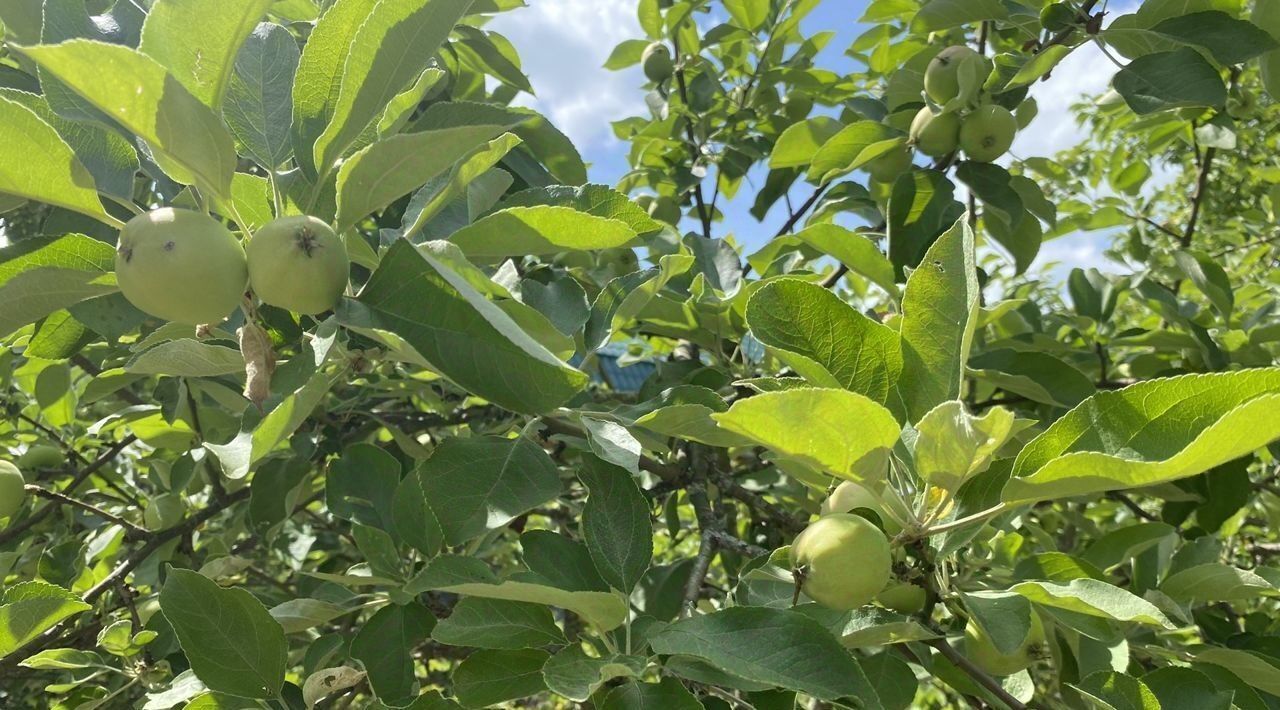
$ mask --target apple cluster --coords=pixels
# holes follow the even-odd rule
[[[125,225],[119,236],[115,263],[118,285],[129,302],[151,316],[174,322],[195,325],[219,322],[239,305],[248,288],[265,304],[304,314],[318,314],[333,308],[347,286],[350,263],[343,242],[328,224],[314,217],[301,215],[278,218],[259,229],[244,247],[222,223],[203,213],[179,208],[162,208],[137,216]]]
[[[873,602],[886,609],[906,615],[919,614],[926,608],[928,593],[920,584],[896,579],[894,574],[895,552],[888,538],[902,533],[902,521],[913,517],[903,503],[886,489],[880,491],[856,482],[845,481],[835,488],[821,505],[820,517],[795,537],[790,550],[790,560],[797,583],[806,596],[821,605],[840,612],[854,610]],[[966,626],[963,646],[967,658],[989,674],[1003,677],[1022,671],[1044,652],[1045,634],[1042,622],[1034,611],[1030,614],[1028,634],[1016,648],[1001,650],[983,627],[971,619]],[[879,526],[872,522],[871,517],[879,519]]]
[[[1018,128],[1017,118],[1006,107],[990,102],[990,95],[983,91],[959,101],[963,87],[961,77],[967,75],[972,83],[980,86],[990,73],[990,61],[968,46],[958,45],[941,50],[930,62],[923,77],[925,94],[931,103],[920,109],[911,125],[908,142],[920,152],[933,157],[949,156],[959,148],[970,161],[991,162],[1005,154],[1011,146]]]

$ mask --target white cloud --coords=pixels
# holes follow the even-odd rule
[[[643,78],[638,70],[615,72],[604,69],[603,65],[615,46],[623,40],[644,37],[636,16],[635,0],[534,0],[531,6],[498,16],[488,27],[510,38],[521,55],[524,68],[537,94],[536,98],[522,97],[520,102],[546,114],[584,153],[603,146],[617,146],[609,122],[644,112]]]
[[[1013,153],[1022,158],[1037,156],[1049,157],[1082,141],[1085,134],[1084,128],[1080,126],[1070,108],[1087,96],[1097,95],[1106,91],[1117,69],[1094,44],[1090,43],[1075,50],[1055,68],[1048,80],[1035,84],[1030,92],[1037,102],[1038,114],[1029,127],[1019,133],[1012,149]]]

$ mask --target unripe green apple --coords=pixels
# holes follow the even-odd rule
[[[832,514],[818,519],[797,535],[791,547],[791,561],[802,581],[802,589],[810,598],[826,607],[838,610],[851,610],[867,604],[884,588],[890,578],[892,555],[888,541],[883,533],[865,518],[850,514]]]
[[[911,143],[921,152],[932,157],[941,157],[954,152],[958,146],[960,126],[960,119],[955,112],[936,114],[927,106],[919,111],[912,122],[909,134]]]
[[[185,512],[185,505],[179,495],[172,493],[165,493],[150,499],[144,511],[144,524],[147,529],[153,531],[165,530],[172,527],[182,520]]]
[[[324,222],[312,216],[290,216],[274,220],[256,232],[247,247],[250,285],[254,293],[265,303],[293,312],[313,315],[332,309],[337,303],[347,285],[350,265],[346,249],[338,235]]]
[[[62,467],[66,462],[66,457],[60,448],[46,444],[40,444],[29,447],[17,460],[17,466],[22,469],[41,469]]]
[[[651,217],[656,220],[673,226],[678,224],[682,216],[682,211],[678,203],[673,198],[666,196],[659,196],[650,203],[648,210]]]
[[[917,613],[923,609],[926,601],[926,592],[924,588],[918,585],[907,583],[894,583],[887,587],[877,595],[876,600],[881,606],[900,613],[909,615]]]
[[[896,535],[901,532],[901,526],[895,517],[887,514],[884,509],[884,504],[872,491],[862,484],[851,481],[844,481],[838,485],[821,505],[820,510],[820,515],[827,515],[833,513],[849,513],[859,508],[870,509],[879,516],[887,534]]]
[[[863,166],[873,180],[884,183],[892,183],[897,177],[910,169],[912,165],[911,155],[905,144],[895,146],[889,151],[875,158]]]
[[[233,234],[217,221],[205,214],[185,209],[161,208],[136,217],[129,221],[120,233],[115,262],[118,285],[128,301],[150,315],[170,321],[193,325],[219,322],[238,306],[246,289],[248,276],[244,250]]]
[[[642,67],[647,78],[654,82],[661,82],[670,78],[674,72],[674,62],[669,48],[664,43],[656,42],[649,45],[642,54]]]
[[[967,658],[990,675],[1001,677],[1011,675],[1027,668],[1041,651],[1040,647],[1045,641],[1043,625],[1036,613],[1032,612],[1029,634],[1014,652],[1006,654],[999,650],[985,631],[971,620],[965,627],[964,650]]]
[[[9,461],[0,461],[0,518],[13,517],[21,508],[26,496],[25,485],[25,480],[19,468]]]
[[[960,146],[968,159],[981,162],[990,162],[1005,154],[1012,145],[1017,129],[1017,122],[1013,114],[1003,107],[996,105],[985,105],[975,110],[964,119],[960,129]]]
[[[931,60],[926,69],[924,77],[924,89],[930,99],[939,104],[945,104],[960,93],[959,72],[960,65],[967,57],[978,55],[976,51],[965,45],[955,45],[944,49]]]

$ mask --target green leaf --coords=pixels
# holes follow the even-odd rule
[[[875,121],[859,121],[845,127],[824,143],[813,156],[807,173],[810,180],[824,184],[863,166],[901,144],[901,133],[882,123]]]
[[[98,196],[94,177],[53,127],[42,120],[34,111],[3,96],[0,100],[0,158],[0,191],[9,194],[63,207],[90,216],[115,228],[123,224],[106,213]],[[30,160],[31,156],[39,156],[40,160]]]
[[[1222,107],[1227,99],[1227,91],[1219,72],[1194,49],[1182,48],[1174,51],[1160,52],[1139,57],[1118,72],[1113,80],[1113,86],[1135,113],[1142,114],[1183,107]]]
[[[268,612],[281,626],[285,634],[301,633],[351,612],[351,609],[334,603],[312,598],[298,598],[283,602],[271,608]]]
[[[363,623],[351,644],[351,656],[361,662],[368,676],[369,684],[383,703],[394,706],[407,705],[413,698],[418,689],[414,668],[413,650],[429,638],[436,623],[435,617],[423,606],[414,603],[405,605],[392,605],[384,607]]]
[[[954,225],[964,214],[964,206],[954,198],[954,185],[940,171],[914,169],[894,182],[890,196],[887,216],[888,256],[893,265],[897,279],[902,281],[907,269],[917,267],[925,257],[925,253],[946,230]]]
[[[899,337],[895,331],[867,317],[822,286],[795,279],[778,279],[766,283],[754,292],[746,308],[747,323],[756,339],[775,352],[781,360],[816,386],[839,387],[861,394],[882,405],[888,403],[902,370],[902,357]]]
[[[1266,52],[1280,49],[1280,45],[1264,30],[1251,22],[1233,17],[1222,11],[1205,11],[1179,15],[1162,21],[1152,27],[1152,31],[1184,44],[1205,48],[1221,64],[1225,66],[1240,64]]]
[[[758,607],[735,607],[678,621],[660,631],[649,640],[654,653],[693,656],[734,675],[805,693],[824,700],[832,700],[870,692],[869,684],[855,660],[821,624],[795,610]]]
[[[0,96],[21,104],[35,113],[46,123],[53,127],[93,177],[91,188],[103,193],[129,200],[133,199],[135,175],[139,169],[139,158],[131,142],[119,133],[98,124],[68,120],[55,112],[45,97],[12,89],[0,89]],[[33,182],[39,182],[28,165],[24,165],[23,183],[30,189]],[[45,150],[42,154],[51,158],[57,155],[57,150]],[[96,196],[90,208],[101,209]],[[59,200],[74,196],[74,189],[71,195],[57,194]],[[56,200],[43,199],[44,202],[66,206]],[[113,226],[120,224],[113,218],[108,218]],[[35,135],[25,135],[25,139],[31,140]]]
[[[980,299],[974,259],[974,235],[966,221],[960,220],[935,242],[908,280],[903,300],[901,330],[904,366],[899,389],[910,419],[916,421],[942,402],[959,398],[976,323]]]
[[[587,349],[593,350],[603,347],[614,333],[624,327],[637,317],[671,279],[688,271],[694,265],[694,257],[687,255],[674,254],[660,257],[659,268],[633,272],[610,280],[600,292],[592,304],[588,320],[584,328],[584,338]]]
[[[244,589],[224,589],[195,571],[172,568],[159,594],[160,609],[176,633],[184,653],[197,677],[211,690],[249,698],[271,698],[279,696],[287,666],[287,645],[282,628],[255,597]]]
[[[1015,350],[1007,348],[996,348],[970,358],[967,368],[978,378],[990,382],[1001,388],[1035,401],[1067,408],[1074,407],[1097,391],[1093,382],[1083,373],[1059,357],[1044,352]]]
[[[7,588],[0,598],[0,658],[6,657],[63,620],[93,608],[78,596],[60,587],[40,581],[24,581]]]
[[[470,259],[487,264],[518,255],[549,255],[568,250],[600,250],[632,245],[637,235],[626,223],[613,219],[600,217],[567,207],[540,206],[508,208],[494,213],[454,233],[450,238]]]
[[[442,373],[470,391],[514,411],[533,414],[557,408],[585,386],[588,376],[560,361],[518,327],[513,320],[442,263],[430,242],[419,251],[402,239],[391,246],[357,300],[346,300],[338,307],[339,319],[348,326],[386,331],[399,336]]]
[[[1005,91],[1025,86],[1029,86],[1048,74],[1064,59],[1073,51],[1074,47],[1060,44],[1050,46],[1032,57],[1029,61],[1022,65],[1004,87]]]
[[[1176,628],[1156,606],[1130,592],[1105,582],[1088,578],[1078,578],[1064,584],[1040,581],[1021,582],[1009,590],[1025,597],[1033,603],[1095,617],[1119,621],[1124,621],[1171,629]]]
[[[822,116],[797,123],[787,128],[779,137],[770,157],[769,167],[774,170],[786,168],[799,168],[808,166],[821,147],[842,129],[842,124],[833,118]]]
[[[736,24],[741,28],[750,32],[754,32],[760,29],[769,16],[770,4],[768,0],[725,0],[725,9]]]
[[[1234,305],[1234,295],[1228,275],[1221,265],[1212,257],[1202,252],[1186,250],[1177,250],[1174,254],[1175,263],[1200,291],[1205,294],[1224,320],[1229,319]]]
[[[240,48],[271,5],[272,0],[222,0],[216,3],[205,3],[188,0],[158,0],[149,10],[143,29],[139,50],[157,61],[197,99],[216,110],[220,107]]]
[[[1129,562],[1145,551],[1163,543],[1172,543],[1177,535],[1177,529],[1167,523],[1157,522],[1149,522],[1131,525],[1107,532],[1094,541],[1084,552],[1083,559],[1101,569],[1107,570]]]
[[[546,690],[541,671],[550,656],[546,651],[531,649],[517,650],[483,650],[475,652],[462,661],[453,672],[453,690],[463,706],[475,708],[487,707],[529,696]]]
[[[769,448],[784,457],[848,480],[875,482],[882,477],[887,454],[899,437],[900,427],[889,411],[869,398],[847,390],[806,388],[767,393],[737,400],[727,412],[711,415],[721,427]],[[857,431],[859,436],[853,437],[848,433]]]
[[[246,477],[254,465],[290,437],[313,412],[327,393],[341,380],[345,378],[345,372],[315,372],[304,385],[285,397],[248,431],[243,431],[226,444],[205,443],[204,447],[214,453],[221,463],[223,474],[233,479]]]
[[[447,171],[456,163],[504,132],[505,127],[496,125],[470,125],[391,136],[360,150],[342,164],[337,177],[338,229],[344,231],[369,214],[381,209]]]
[[[1233,695],[1231,691],[1217,689],[1212,680],[1203,672],[1189,668],[1173,666],[1167,666],[1142,675],[1142,683],[1150,689],[1160,703],[1160,710],[1231,710]]]
[[[343,73],[354,37],[377,3],[377,0],[338,0],[329,6],[313,27],[302,51],[293,86],[293,122],[291,131],[296,160],[306,175],[314,179],[317,171],[313,156],[313,146],[332,118],[342,82]]]
[[[190,338],[182,338],[162,343],[139,354],[125,366],[125,371],[134,374],[194,377],[213,377],[243,372],[245,365],[241,352],[233,348],[201,342]]]
[[[923,34],[986,20],[1004,20],[1010,15],[1005,5],[998,0],[931,0],[914,15],[911,24],[912,32]]]
[[[458,201],[465,202],[466,214],[465,224],[472,222],[476,214],[485,208],[473,206],[468,191],[470,186],[483,184],[482,178],[496,167],[499,162],[521,143],[521,138],[511,133],[506,133],[476,149],[470,154],[457,161],[450,169],[446,179],[439,175],[415,195],[405,216],[408,224],[411,209],[418,207],[420,199],[424,200],[416,216],[403,230],[404,237],[416,242],[420,241],[419,234],[444,209]],[[509,179],[502,191],[510,184]]]
[[[437,624],[431,637],[438,642],[450,645],[492,649],[519,649],[566,643],[565,639],[547,607],[539,604],[472,597],[462,599],[454,608],[450,616]]]
[[[270,170],[282,165],[294,153],[291,141],[293,84],[300,57],[297,43],[283,26],[263,22],[250,35],[235,58],[234,69],[227,92],[223,113],[231,132],[246,152],[261,166]]]
[[[316,140],[313,155],[316,167],[321,174],[328,173],[370,122],[378,117],[388,102],[407,85],[417,78],[474,0],[380,0],[365,17],[352,39],[328,126]]]
[[[228,198],[237,160],[232,139],[218,116],[189,92],[157,62],[145,55],[126,47],[80,39],[57,44],[20,48],[22,52],[84,99],[148,143],[164,171],[179,182],[197,185],[219,197]]]
[[[4,302],[4,309],[0,311],[0,332],[6,335],[26,325],[85,300],[118,291],[114,273],[105,273],[67,268],[41,267],[22,271],[5,280],[0,287],[0,302]]]
[[[615,678],[639,678],[647,666],[647,659],[641,656],[616,655],[598,658],[587,656],[580,644],[571,644],[554,654],[544,665],[542,670],[544,681],[550,691],[575,702],[584,702],[605,683]]]
[[[1146,486],[1192,476],[1249,453],[1280,438],[1280,368],[1184,376],[1146,381],[1118,391],[1100,392],[1067,413],[1026,446],[1016,459],[1013,474],[1003,494],[1005,502],[1029,501]]]
[[[667,677],[656,683],[631,682],[614,688],[604,697],[599,706],[600,710],[645,710],[649,708],[661,708],[665,710],[702,710],[703,704],[675,678]]]
[[[623,222],[637,234],[646,234],[661,229],[661,224],[653,219],[638,205],[625,195],[608,186],[596,184],[578,186],[556,185],[527,189],[505,197],[502,203],[503,208],[546,206],[566,207],[598,217]]]
[[[573,612],[600,631],[608,631],[621,625],[629,613],[625,598],[615,592],[589,591],[566,588],[562,581],[550,579],[540,574],[526,571],[517,572],[505,579],[496,577],[485,562],[477,558],[443,555],[432,560],[424,570],[407,585],[406,591],[413,594],[429,591],[444,591],[469,596],[544,604],[559,607]]]
[[[933,485],[954,493],[966,481],[987,469],[995,455],[1018,430],[1013,412],[1002,407],[992,407],[981,416],[970,415],[962,402],[955,400],[942,403],[926,414],[916,425],[918,433],[914,452],[917,475]]]
[[[578,477],[590,492],[582,514],[582,534],[597,570],[610,585],[622,592],[629,593],[648,569],[653,552],[653,530],[650,522],[649,505],[632,476],[625,470],[592,456],[584,456]]]
[[[1090,674],[1077,684],[1071,686],[1095,703],[1097,707],[1120,708],[1139,710],[1161,710],[1161,704],[1155,695],[1141,680],[1121,673],[1109,671],[1100,671]]]
[[[1274,587],[1265,579],[1254,573],[1225,564],[1208,563],[1173,572],[1160,583],[1160,590],[1173,599],[1190,603],[1195,602],[1238,601],[1255,598],[1266,592],[1274,591]]]
[[[491,530],[503,527],[514,518],[537,506],[556,498],[562,489],[555,464],[542,448],[527,438],[474,437],[447,439],[434,450],[429,458],[419,464],[414,473],[422,488],[424,500],[430,507],[444,534],[447,545],[460,545]]]
[[[1194,648],[1192,658],[1196,663],[1207,664],[1224,668],[1251,686],[1272,695],[1280,695],[1280,669],[1264,655],[1244,650],[1206,646]]]
[[[881,250],[870,238],[834,224],[817,224],[793,234],[795,238],[835,258],[851,271],[866,278],[896,298],[898,294],[893,266]]]

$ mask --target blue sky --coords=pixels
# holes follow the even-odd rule
[[[520,102],[540,110],[571,137],[591,167],[591,181],[613,185],[625,171],[627,144],[613,137],[610,122],[626,117],[645,114],[643,77],[637,68],[613,73],[601,67],[617,42],[643,36],[635,16],[636,0],[527,0],[530,6],[500,16],[490,27],[508,37],[518,50],[538,96],[522,98]],[[1039,115],[1029,129],[1021,132],[1011,152],[1019,157],[1050,156],[1079,140],[1080,130],[1067,110],[1082,95],[1103,92],[1116,69],[1091,45],[1074,52],[1057,69],[1049,82],[1039,84],[1032,90],[1039,103]],[[837,30],[837,37],[827,46],[821,65],[836,71],[851,71],[856,64],[843,53],[866,27],[856,22],[867,4],[865,0],[824,0],[805,22],[805,31]],[[760,225],[747,212],[754,192],[744,188],[736,204],[722,205],[727,221],[716,225],[716,237],[732,237],[752,249],[760,247],[787,217],[780,206]],[[1077,234],[1046,243],[1036,264],[1061,263],[1053,272],[1061,274],[1073,266],[1106,266],[1100,256],[1107,237],[1097,234]],[[794,193],[803,201],[813,188],[801,184]]]

